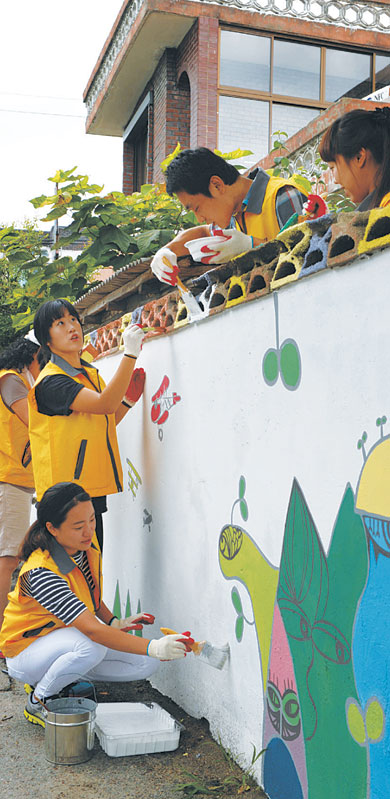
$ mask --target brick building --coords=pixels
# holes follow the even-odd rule
[[[388,33],[390,29],[390,1],[356,2],[346,0],[125,0],[86,87],[84,98],[87,108],[87,131],[92,134],[122,136],[123,140],[123,191],[130,193],[141,185],[161,178],[160,162],[180,142],[183,147],[204,145],[226,151],[241,146],[254,151],[249,163],[265,158],[270,148],[273,132],[282,129],[292,136],[341,98],[362,98],[390,84],[390,59],[388,53]]]

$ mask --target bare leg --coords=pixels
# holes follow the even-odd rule
[[[18,567],[19,559],[14,556],[2,556],[0,559],[0,629],[3,622],[3,614],[8,601],[7,597],[10,590],[12,573]]]

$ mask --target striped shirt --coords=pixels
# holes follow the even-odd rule
[[[33,598],[50,613],[58,618],[66,625],[70,625],[81,613],[87,609],[85,604],[72,592],[66,580],[46,568],[38,567],[23,574],[20,579],[21,593],[25,596]],[[83,574],[91,591],[95,588],[87,557],[86,552],[78,552],[72,558]]]

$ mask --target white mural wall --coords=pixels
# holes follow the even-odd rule
[[[356,446],[364,430],[367,434],[366,451],[380,437],[376,419],[390,412],[389,316],[390,284],[388,278],[389,250],[337,270],[328,270],[292,284],[255,302],[241,304],[216,316],[145,343],[138,363],[147,373],[144,396],[119,425],[120,448],[125,478],[123,494],[109,497],[109,512],[105,515],[104,588],[105,602],[112,608],[118,583],[123,613],[128,591],[133,614],[140,607],[157,616],[150,635],[158,637],[160,625],[191,632],[197,640],[207,639],[217,646],[230,643],[230,659],[221,672],[191,656],[177,663],[162,663],[153,684],[194,716],[208,718],[213,735],[248,764],[253,744],[261,750],[264,739],[265,699],[260,661],[258,625],[254,624],[253,598],[245,588],[246,575],[228,581],[220,569],[218,541],[222,528],[230,524],[232,507],[239,495],[239,477],[244,476],[248,519],[244,519],[237,503],[231,520],[245,530],[267,561],[278,571],[281,561],[286,518],[294,477],[298,481],[326,554],[330,543],[333,527],[348,482],[354,491],[363,465],[363,449]],[[323,795],[309,790],[302,752],[294,761],[299,777],[294,797]],[[237,611],[230,596],[234,585],[238,589],[245,621],[241,642],[236,639]],[[107,382],[117,365],[121,354],[103,358],[96,364]],[[268,349],[280,349],[266,364],[266,381],[262,362]],[[280,354],[284,341],[291,339],[290,351]],[[268,584],[256,586],[259,601]],[[270,652],[261,652],[265,672]],[[282,372],[270,378],[276,365]],[[351,566],[346,556],[346,580]],[[369,795],[365,784],[359,796]],[[294,391],[285,382],[298,383]],[[256,777],[262,779],[260,762]]]

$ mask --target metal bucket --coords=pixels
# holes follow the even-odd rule
[[[71,765],[84,762],[92,758],[95,734],[95,723],[97,703],[90,699],[82,698],[69,697],[46,701],[47,714],[45,720],[45,756],[48,761],[57,764],[67,764]]]

